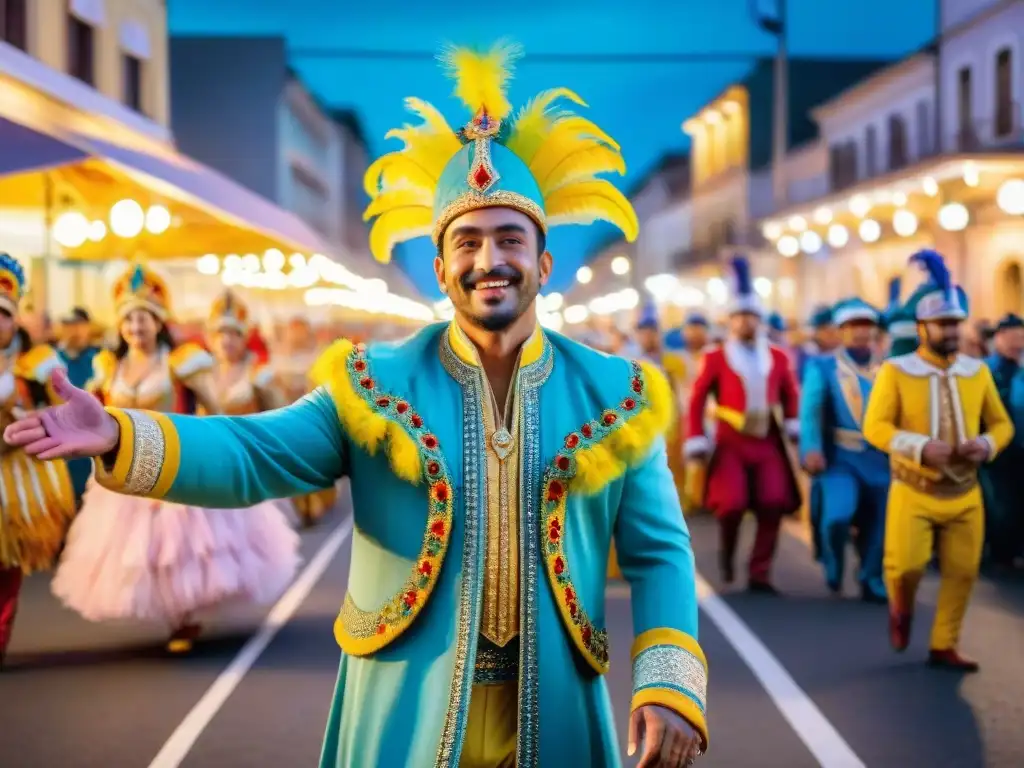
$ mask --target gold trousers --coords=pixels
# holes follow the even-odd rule
[[[468,719],[459,768],[514,768],[516,759],[518,725],[518,681],[510,681],[502,683],[486,685],[478,684],[472,687]]]
[[[936,547],[941,571],[936,614],[931,633],[930,648],[936,650],[956,649],[969,598],[978,575],[984,539],[984,512],[981,492],[979,486],[956,499],[939,499],[920,493],[902,482],[892,482],[888,500],[885,539],[884,565],[886,582],[891,604],[901,611],[912,611],[917,588]]]

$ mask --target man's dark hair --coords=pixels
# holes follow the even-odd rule
[[[538,259],[546,250],[546,234],[539,224],[531,218],[531,222],[535,229],[537,244],[537,253]],[[438,240],[436,253],[438,258],[444,260],[444,241],[446,230],[441,233]]]

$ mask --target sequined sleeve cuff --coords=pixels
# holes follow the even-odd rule
[[[702,750],[706,751],[709,738],[706,718],[707,664],[704,654],[697,641],[691,636],[676,629],[656,628],[644,632],[635,639],[632,650],[633,680],[632,710],[652,703],[672,710],[687,720],[702,736]]]
[[[889,452],[909,460],[918,465],[922,463],[923,450],[930,440],[928,436],[916,433],[904,431],[898,431],[893,437],[889,446]]]
[[[180,442],[174,425],[165,414],[149,411],[106,408],[107,412],[117,420],[120,430],[120,441],[115,453],[95,460],[95,480],[109,490],[128,495],[161,498],[168,492],[176,476],[180,465]]]
[[[985,461],[989,462],[993,461],[999,454],[999,450],[996,442],[992,435],[987,432],[979,437],[988,447],[988,454]]]

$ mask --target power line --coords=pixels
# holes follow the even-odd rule
[[[749,51],[745,52],[727,51],[710,52],[612,53],[529,53],[516,66],[541,63],[588,64],[729,63],[747,63],[755,59],[773,56],[771,52]],[[322,59],[416,61],[431,61],[436,59],[436,53],[424,51],[377,50],[325,47],[301,47],[288,50],[291,58]]]

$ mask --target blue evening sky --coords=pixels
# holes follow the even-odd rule
[[[519,0],[498,4],[443,0],[392,0],[388,2],[351,2],[347,0],[174,0],[168,4],[172,34],[283,34],[294,49],[331,47],[364,50],[433,52],[445,42],[483,46],[502,36],[522,42],[527,56],[519,63],[510,95],[515,106],[547,87],[569,86],[591,105],[588,115],[622,144],[629,174],[620,182],[624,190],[668,152],[687,148],[680,123],[731,81],[744,75],[750,64],[744,61],[635,63],[530,62],[530,54],[741,53],[771,55],[774,41],[751,22],[751,6],[774,9],[774,0],[593,0],[584,3],[561,0]],[[433,62],[416,58],[401,60],[330,59],[295,57],[292,63],[307,84],[325,103],[357,109],[375,155],[399,144],[382,141],[385,132],[407,120],[401,100],[410,94],[424,98],[440,107],[454,127],[469,117],[450,96],[451,84]],[[936,0],[789,0],[790,46],[793,55],[899,57],[924,44],[934,33]],[[611,230],[603,225],[557,229],[549,241],[557,264],[553,290],[567,289],[578,266]],[[430,267],[432,248],[426,239],[405,247],[397,259],[429,298],[438,298]]]

